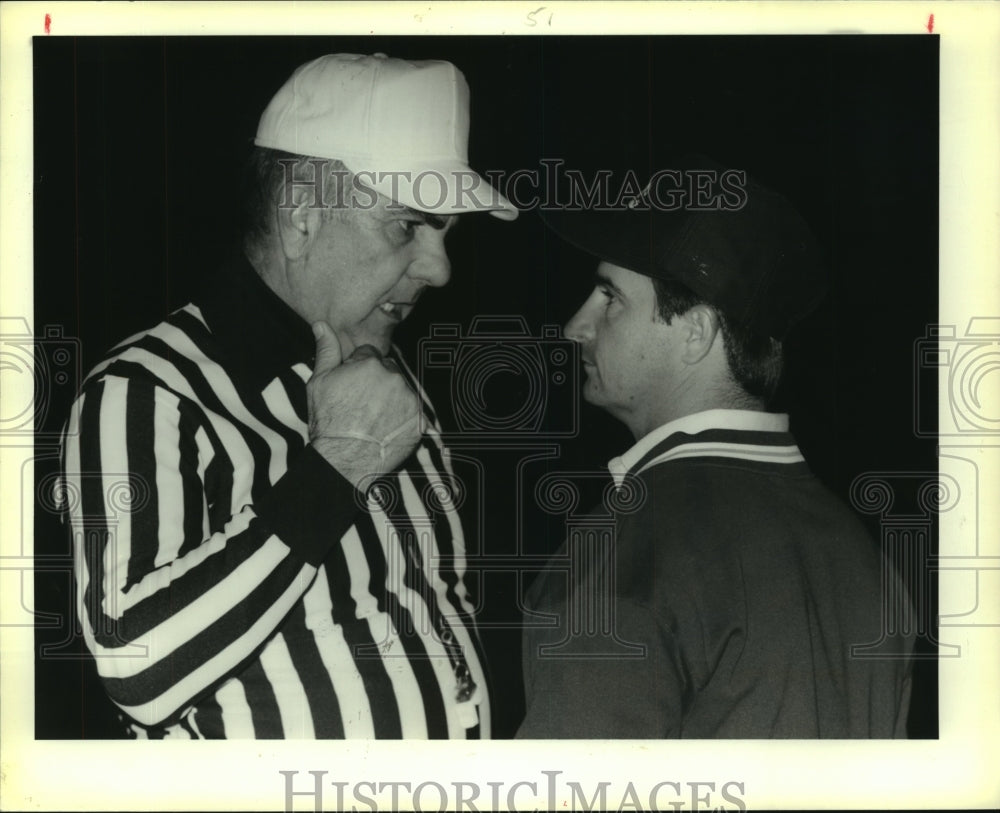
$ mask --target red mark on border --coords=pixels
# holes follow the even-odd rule
[[[44,32],[46,35],[50,34],[51,19],[51,15],[47,13],[44,17]]]
[[[926,27],[929,33],[933,33],[934,23],[934,15],[930,14]]]

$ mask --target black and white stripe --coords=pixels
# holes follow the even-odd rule
[[[308,359],[286,359],[252,387],[229,362],[234,344],[192,303],[151,330],[123,343],[90,374],[67,427],[64,444],[65,475],[75,547],[79,610],[85,636],[107,690],[138,736],[296,738],[489,736],[489,705],[470,601],[463,582],[465,545],[461,525],[447,497],[455,477],[438,433],[431,430],[401,470],[379,478],[392,506],[359,494],[307,446],[305,383],[309,376]],[[456,702],[456,669],[467,665],[478,688],[472,705]],[[140,485],[141,498],[131,505],[114,502],[113,486],[127,478]],[[421,390],[399,357],[404,374]]]

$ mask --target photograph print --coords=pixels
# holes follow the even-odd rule
[[[937,583],[929,561],[937,552],[936,368],[915,365],[915,346],[936,323],[938,306],[938,37],[925,35],[633,36],[600,37],[56,36],[33,39],[34,348],[47,378],[34,429],[36,658],[35,738],[482,739],[937,738]]]

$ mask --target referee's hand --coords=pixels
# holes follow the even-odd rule
[[[361,345],[347,359],[343,359],[339,339],[326,322],[317,322],[313,326],[317,344],[316,358],[312,376],[307,384],[310,444],[335,468],[357,487],[365,478],[396,469],[412,452],[419,441],[418,399],[392,361],[383,359],[381,353],[371,345]]]

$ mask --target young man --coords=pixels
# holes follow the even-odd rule
[[[625,423],[637,443],[608,465],[614,480],[635,498],[615,514],[613,542],[570,578],[555,568],[542,573],[529,593],[529,611],[561,618],[558,629],[527,624],[524,641],[527,713],[518,737],[659,738],[904,737],[909,691],[907,646],[896,659],[855,659],[850,649],[882,638],[881,562],[876,546],[850,511],[811,475],[788,430],[788,416],[765,411],[781,371],[782,340],[791,325],[815,306],[824,288],[809,230],[783,197],[752,183],[736,190],[733,175],[718,174],[714,209],[705,205],[704,187],[680,206],[666,206],[654,187],[621,212],[563,213],[554,230],[598,259],[595,289],[566,326],[566,336],[579,344],[585,373],[584,397]],[[610,628],[591,635],[568,635],[587,626],[579,616],[592,611],[610,589]],[[689,159],[685,169],[712,171],[716,164]],[[573,555],[565,546],[556,558]]]
[[[121,343],[87,378],[68,425],[64,451],[81,623],[106,691],[121,710],[122,732],[137,738],[477,738],[490,734],[489,700],[464,574],[464,536],[448,493],[454,477],[428,402],[401,360],[388,360],[393,333],[426,288],[445,285],[451,273],[443,239],[457,214],[486,210],[510,220],[518,213],[467,166],[469,93],[463,75],[451,64],[335,53],[302,65],[268,104],[256,134],[243,252],[191,301],[160,324]],[[124,484],[131,495],[124,501],[114,495]]]

